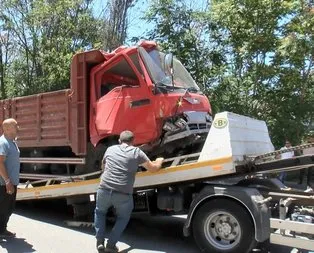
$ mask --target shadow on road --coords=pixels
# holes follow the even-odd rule
[[[66,200],[41,200],[22,202],[17,202],[14,213],[29,218],[55,225],[62,226],[64,225],[64,220],[72,219],[73,215],[70,207],[66,205]]]
[[[179,253],[200,253],[192,237],[187,238],[183,236],[182,229],[185,221],[185,217],[161,216],[152,217],[147,214],[134,214],[128,225],[126,230],[121,239],[124,244],[128,247],[122,251],[123,253],[127,252],[131,253],[140,252],[146,253],[153,252],[158,252],[177,253],[179,248]],[[16,213],[22,216],[65,228],[81,232],[93,236],[94,234],[94,229],[91,225],[87,226],[83,223],[83,225],[78,227],[69,226],[64,222],[67,220],[72,220],[72,214],[64,201],[42,201],[40,202],[22,203],[17,203]],[[34,252],[33,247],[22,239],[17,239],[17,243],[24,244],[18,247],[15,243],[1,243],[2,248],[7,248],[8,252],[19,253]],[[309,251],[291,251],[292,249],[287,247],[272,245],[268,242],[259,245],[259,249],[252,252],[268,253],[273,252],[279,253],[300,252],[304,253]],[[23,247],[23,251],[14,250]],[[108,224],[108,229],[111,229],[112,224]]]
[[[4,249],[6,249],[8,253],[27,253],[36,252],[35,248],[34,250],[32,245],[27,242],[26,242],[24,238],[11,238],[9,239],[0,239],[0,246]]]
[[[159,251],[157,252],[178,253],[178,245],[180,245],[180,253],[200,253],[193,239],[194,238],[184,238],[182,231],[185,219],[180,217],[164,216],[158,216],[154,217],[142,213],[140,214],[133,214],[125,232],[120,240],[129,247],[121,252],[144,252],[146,253]],[[77,227],[68,226],[65,222],[67,219],[73,221],[72,214],[67,208],[66,203],[61,201],[50,202],[42,201],[37,201],[29,203],[18,202],[16,208],[15,213],[28,218],[58,226],[94,236],[94,229],[91,225],[87,227],[86,223],[81,226]],[[108,223],[108,230],[112,228],[112,224]]]

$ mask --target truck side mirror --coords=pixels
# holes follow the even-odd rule
[[[173,76],[173,54],[171,53],[169,53],[165,55],[164,64],[165,68],[165,72],[167,76]]]

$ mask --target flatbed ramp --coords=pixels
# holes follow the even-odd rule
[[[274,151],[265,122],[247,117],[227,112],[216,114],[214,121],[201,152],[189,155],[171,158],[164,161],[164,167],[157,172],[141,171],[137,173],[134,186],[134,190],[145,189],[157,186],[199,181],[208,179],[223,178],[261,172],[266,173],[277,172],[281,170],[292,170],[310,166],[314,163],[313,156],[309,156],[299,157],[297,161],[294,159],[286,159],[286,161],[262,161],[252,163],[248,158],[262,156],[261,154],[270,153]],[[77,176],[62,176],[25,174],[21,174],[21,179],[29,181],[19,185],[17,195],[17,200],[45,199],[46,198],[58,198],[95,193],[97,189],[101,171]]]
[[[264,121],[258,120],[228,112],[216,114],[215,119],[201,152],[199,153],[166,159],[164,163],[165,167],[157,172],[142,171],[137,173],[134,186],[135,190],[152,187],[160,185],[168,185],[183,182],[204,180],[220,176],[226,176],[235,175],[237,172],[236,166],[244,162],[244,156],[255,156],[259,154],[273,151],[273,147],[270,140],[267,127]],[[99,179],[86,179],[93,176],[99,178],[100,171],[95,173],[78,176],[63,176],[51,178],[51,175],[37,175],[38,180],[34,180],[34,175],[21,174],[21,178],[25,180],[32,179],[28,183],[20,185],[17,194],[17,200],[23,200],[66,197],[76,195],[91,194],[96,192],[99,183]]]

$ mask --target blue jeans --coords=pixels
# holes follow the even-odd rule
[[[108,189],[98,189],[97,192],[95,213],[94,220],[95,225],[96,237],[97,241],[104,241],[106,232],[106,216],[108,209],[112,206],[115,208],[117,217],[115,224],[113,228],[108,237],[108,241],[107,246],[111,247],[115,245],[118,241],[122,233],[126,227],[128,223],[134,206],[133,201],[133,196],[130,194],[121,193]]]
[[[282,172],[281,171],[279,175],[279,179],[283,184],[286,178],[287,172],[283,171]]]

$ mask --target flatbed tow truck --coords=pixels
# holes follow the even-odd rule
[[[303,145],[282,151],[274,151],[265,122],[228,112],[223,112],[216,115],[201,152],[193,154],[166,159],[163,168],[157,172],[139,171],[136,176],[134,188],[134,211],[146,211],[154,215],[167,214],[188,214],[183,230],[185,236],[193,235],[197,244],[202,252],[246,253],[252,250],[257,243],[270,239],[271,243],[289,246],[307,250],[314,250],[314,210],[314,193],[292,189],[281,183],[274,175],[282,171],[292,171],[314,166],[314,154],[279,160],[275,158],[281,153],[313,147],[314,143]],[[17,194],[17,201],[23,201],[41,199],[66,198],[70,204],[72,199],[80,198],[93,203],[99,182],[101,171],[77,176],[63,176],[36,174],[21,174],[21,182]],[[21,158],[21,162],[28,163],[47,163],[48,159],[34,158]],[[50,158],[49,163],[59,163],[58,158]],[[84,161],[71,159],[68,163],[84,163]],[[79,206],[74,204],[74,211],[79,212]]]

